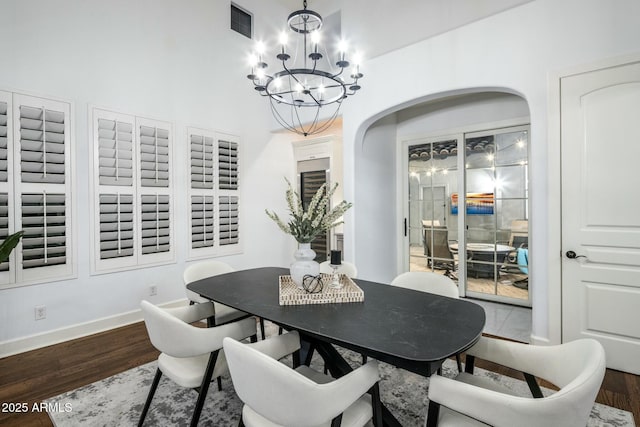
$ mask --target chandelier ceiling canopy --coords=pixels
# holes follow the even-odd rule
[[[347,97],[355,94],[361,87],[357,81],[364,76],[360,71],[359,59],[356,55],[349,61],[347,54],[347,43],[341,39],[336,45],[336,49],[328,48],[322,44],[322,33],[323,19],[317,12],[307,9],[307,0],[303,1],[303,9],[290,13],[287,22],[289,31],[283,31],[279,38],[279,51],[275,56],[282,70],[271,72],[267,71],[268,65],[265,61],[267,47],[260,41],[256,43],[255,51],[250,58],[251,72],[247,77],[253,84],[256,91],[261,95],[269,98],[272,112],[276,120],[285,128],[293,132],[306,136],[322,132],[329,128],[338,116],[341,104]],[[337,51],[332,56],[328,50]]]

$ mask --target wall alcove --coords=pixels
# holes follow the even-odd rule
[[[389,279],[403,271],[429,270],[449,274],[462,283],[462,294],[503,302],[531,306],[531,299],[528,290],[528,275],[517,267],[518,239],[514,244],[513,235],[525,233],[529,214],[528,193],[529,179],[528,156],[529,108],[526,100],[516,94],[494,91],[441,96],[400,109],[377,120],[365,132],[362,145],[356,148],[355,188],[356,206],[367,211],[367,217],[359,216],[356,230],[376,229],[367,246],[358,244],[357,261],[367,263],[376,260],[371,273]],[[463,210],[453,213],[454,198],[469,193],[486,193],[491,196],[491,211],[483,215],[475,215]],[[483,254],[474,251],[474,263],[467,260],[471,255],[459,256],[456,244],[482,244]],[[442,229],[447,232],[445,252],[439,251],[435,244]],[[378,198],[369,198],[360,195],[370,193],[374,188]]]

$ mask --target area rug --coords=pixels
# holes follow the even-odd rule
[[[52,398],[47,400],[50,418],[56,427],[79,426],[136,426],[156,369],[156,363],[152,362]],[[403,426],[408,427],[423,426],[428,402],[427,398],[428,378],[413,374],[384,363],[380,363],[381,382],[380,387],[382,400]],[[197,396],[195,390],[180,388],[164,376],[160,383],[145,422],[145,426],[188,426]],[[238,426],[242,403],[234,392],[229,375],[223,377],[223,390],[218,392],[215,381],[211,385],[200,420],[199,426]],[[631,413],[596,403],[592,410],[588,427],[602,426],[635,426]],[[531,396],[525,382],[477,368],[475,374],[490,377],[523,396]],[[457,373],[456,363],[449,360],[443,365],[443,375],[451,377]],[[353,367],[358,367],[361,356],[344,350],[343,355]],[[316,357],[311,365],[318,369],[322,369],[321,361]],[[548,394],[553,392],[543,388],[543,393]],[[282,362],[291,365],[287,359]]]

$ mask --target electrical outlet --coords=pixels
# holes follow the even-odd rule
[[[149,295],[152,296],[156,296],[157,294],[157,286],[155,285],[151,285],[149,288]]]
[[[42,305],[40,306],[35,306],[34,310],[35,314],[35,320],[41,320],[46,319],[46,306]]]

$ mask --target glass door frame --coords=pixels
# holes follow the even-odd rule
[[[457,171],[457,191],[459,195],[464,195],[458,202],[459,207],[464,210],[458,215],[457,234],[459,247],[467,248],[467,229],[466,196],[467,192],[466,147],[466,138],[487,135],[492,135],[525,129],[528,133],[528,138],[530,142],[530,124],[525,120],[519,119],[511,124],[501,123],[496,126],[487,125],[464,129],[454,133],[445,133],[407,138],[399,140],[399,160],[397,164],[399,168],[399,181],[397,187],[402,201],[398,213],[402,219],[402,224],[404,231],[401,235],[398,262],[398,274],[410,270],[410,233],[409,181],[412,173],[409,169],[409,149],[413,146],[439,142],[454,139],[458,140]],[[495,294],[487,294],[468,290],[467,263],[458,257],[457,269],[458,283],[465,286],[459,286],[459,295],[463,297],[467,296],[480,299],[523,306],[531,307],[531,289],[527,293],[527,299],[522,299]],[[530,205],[529,201],[531,180],[529,176],[530,170],[528,166],[530,149],[527,144],[527,163],[525,171],[526,218],[530,219]],[[494,215],[497,224],[497,209]],[[493,278],[496,286],[498,278]],[[529,223],[529,236],[531,233],[531,228]],[[531,277],[529,268],[529,284]],[[494,232],[498,230],[496,224]]]

